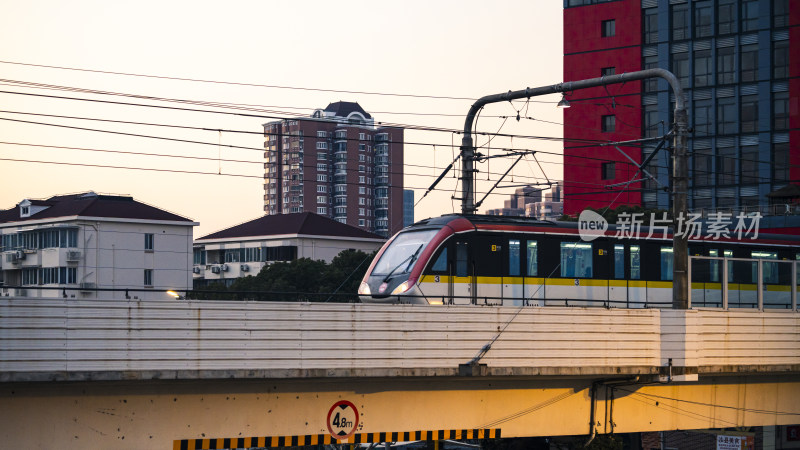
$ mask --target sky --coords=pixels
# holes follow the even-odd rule
[[[379,122],[461,130],[471,103],[486,95],[562,82],[562,2],[553,0],[367,1],[141,1],[137,2],[0,0],[0,163],[0,209],[12,208],[23,199],[89,191],[126,195],[201,223],[194,231],[196,238],[263,215],[263,123],[299,114],[306,115],[335,101],[356,101]],[[562,137],[563,112],[555,107],[559,97],[551,96],[486,106],[477,123],[478,132],[510,134],[517,138],[479,135],[476,142],[487,154],[498,155],[507,147],[540,152],[519,162],[479,210],[500,207],[519,184],[563,179],[562,144],[558,140],[532,139],[523,136]],[[457,153],[462,135],[447,131],[406,130],[404,186],[415,190],[415,220],[460,211],[460,188],[453,172],[422,200],[422,195]],[[510,158],[499,158],[478,165],[477,201],[509,167]]]

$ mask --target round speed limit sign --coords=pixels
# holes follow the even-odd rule
[[[327,425],[329,433],[337,440],[344,440],[350,437],[355,431],[359,422],[359,414],[355,406],[352,402],[345,400],[341,400],[334,404],[330,409],[327,415]]]

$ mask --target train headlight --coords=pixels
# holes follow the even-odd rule
[[[371,292],[368,284],[367,283],[362,281],[358,289],[358,294],[361,295],[371,295]]]
[[[409,283],[410,282],[406,281],[399,285],[392,291],[391,295],[399,294],[403,293],[409,290]]]

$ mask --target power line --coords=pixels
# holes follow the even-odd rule
[[[254,83],[236,82],[213,80],[146,74],[142,74],[94,69],[79,68],[62,66],[49,65],[0,60],[1,64],[17,65],[42,68],[114,75],[136,77],[203,83],[241,86],[306,91],[341,93],[350,94],[384,96],[415,98],[443,100],[462,100],[473,101],[477,98],[449,96],[441,96],[399,93],[360,91],[302,87],[261,84]],[[539,103],[545,103],[540,100]]]
[[[101,168],[136,170],[177,173],[224,176],[252,178],[264,178],[260,176],[242,174],[235,174],[191,171],[171,169],[165,169],[149,168],[135,167],[117,166],[77,163],[46,161],[29,160],[6,158],[0,158],[0,160],[14,162],[48,164],[74,166]]]
[[[24,123],[35,124],[87,131],[92,131],[130,136],[181,142],[186,143],[193,143],[213,146],[253,150],[261,152],[264,149],[250,147],[236,146],[225,144],[180,139],[149,135],[119,132],[114,131],[46,123],[42,122],[25,121],[14,119],[0,118],[0,120],[14,121]],[[19,112],[11,111],[0,111],[0,112],[37,115],[52,117],[113,122],[120,123],[140,125],[159,126],[177,128],[219,132],[218,131],[234,132],[236,133],[263,134],[260,132],[255,132],[243,130],[221,130],[208,128],[149,123],[122,121],[107,119],[101,119],[81,117]],[[603,162],[614,161],[609,159],[586,157],[581,157],[590,160],[597,160]],[[433,145],[435,144],[417,143],[411,143],[419,145]],[[354,138],[346,138],[342,140],[358,140]],[[550,152],[541,152],[539,153],[548,154],[555,154]],[[420,173],[419,176],[429,176]],[[596,186],[604,186],[599,184],[592,184]],[[579,165],[577,166],[592,167],[585,165]],[[314,136],[302,136],[311,138]]]
[[[282,114],[296,114],[280,110],[290,110],[313,111],[319,109],[318,107],[306,107],[250,104],[202,100],[193,100],[168,98],[118,92],[49,84],[15,80],[5,79],[0,79],[0,85],[37,89],[84,93],[98,95],[118,96],[156,101],[190,104],[259,112],[268,112]],[[446,113],[382,111],[371,111],[371,114],[402,115],[432,117],[464,117],[464,114]],[[549,102],[541,101],[540,103],[554,104],[557,102]],[[483,116],[494,118],[502,118],[502,116]],[[278,110],[270,110],[265,108],[278,108]]]
[[[0,120],[4,120],[32,124],[106,133],[179,142],[258,151],[263,152],[263,148],[248,147],[216,143],[140,134],[64,125],[5,118],[0,117]],[[242,130],[225,130],[201,127],[197,127],[155,123],[139,122],[83,117],[12,111],[2,110],[0,113],[8,113],[72,119],[98,121],[136,125],[174,128],[205,131],[268,135],[278,133],[271,133]],[[570,157],[603,162],[611,162],[620,163],[626,166],[634,166],[633,163],[604,158],[598,158],[575,155],[570,155]],[[732,157],[726,157],[727,159],[760,164],[770,164],[769,162]],[[753,183],[763,183],[772,181],[772,177],[750,177]],[[405,141],[404,144],[415,145],[436,145],[426,143]],[[694,169],[694,174],[714,174],[714,171],[707,171],[699,172]],[[536,151],[543,154],[562,156],[556,153],[541,151]],[[650,166],[662,169],[668,169],[668,166]],[[499,148],[500,150],[515,151],[520,149],[507,149]],[[355,138],[343,138],[342,140],[359,140]],[[310,135],[303,135],[304,138],[315,138]],[[581,165],[586,168],[593,166]],[[584,196],[588,193],[580,193]],[[419,176],[428,176],[420,174]],[[604,185],[594,184],[598,186]]]
[[[279,133],[273,133],[257,131],[220,129],[153,123],[127,121],[71,116],[9,111],[0,111],[8,113],[32,115],[83,120],[99,121],[146,126],[155,126],[217,132],[265,135],[279,135]],[[141,134],[128,133],[106,130],[40,122],[6,118],[0,118],[2,120],[41,125],[107,133],[166,140],[207,145],[220,146],[264,152],[264,148],[247,147],[207,142],[186,140]],[[401,143],[405,145],[436,146],[448,147],[454,144],[439,144],[409,141],[385,141],[389,143]],[[628,162],[623,162],[601,158],[594,158],[586,156],[574,156],[585,159],[607,162],[618,162],[624,164],[633,164]],[[530,151],[529,149],[500,147],[494,149],[505,151]],[[287,137],[300,137],[312,139],[318,139],[313,135],[283,135]],[[536,153],[559,156],[564,156],[560,153],[537,150]],[[356,138],[339,138],[335,140],[360,141]]]
[[[14,142],[0,141],[0,144],[33,147],[94,152],[121,154],[127,154],[137,156],[147,156],[207,161],[216,162],[224,162],[241,163],[263,165],[264,161],[255,161],[193,156],[168,154],[126,151],[94,148],[63,146]],[[393,175],[402,174],[405,176],[426,177],[431,178],[439,176],[435,174],[413,173],[390,171],[385,173]],[[517,174],[517,178],[530,179],[536,181],[544,179],[540,177],[521,175]],[[578,181],[574,183],[598,187],[604,187],[601,184]],[[405,167],[428,168],[428,166],[409,164],[404,164]],[[553,183],[562,182],[564,180],[557,179],[550,179]],[[502,175],[498,172],[487,172],[491,175]],[[315,164],[309,163],[307,167],[313,168]],[[346,170],[358,170],[353,167]],[[307,180],[309,183],[313,180]]]
[[[91,120],[102,120],[111,122],[124,123],[143,125],[149,125],[171,127],[211,131],[224,131],[221,130],[197,127],[190,127],[162,124],[150,124],[138,122],[133,122],[117,121],[105,119],[96,119],[68,116],[60,116],[40,114],[45,116]],[[759,164],[770,164],[770,162],[753,160],[743,158],[727,157],[727,159],[753,162]],[[624,164],[628,164],[627,162],[601,158],[596,158],[582,157],[586,159],[593,159],[605,162],[610,162],[612,161]],[[237,130],[223,130],[229,132],[241,133],[262,134],[261,132],[256,132]],[[751,178],[755,182],[768,182],[773,180],[771,178],[761,177],[755,179]],[[419,143],[407,142],[408,144],[417,145],[436,145],[438,144]],[[493,136],[493,137],[502,135],[500,133],[483,133],[484,135]],[[133,135],[136,136],[156,138],[171,140],[171,138],[167,138],[139,135]],[[10,111],[5,111],[10,113],[25,114],[34,114]],[[503,135],[509,137],[525,137],[516,135]],[[97,131],[115,133],[115,132],[103,130],[92,130]],[[220,146],[221,144],[209,143],[204,144]],[[547,154],[552,154],[554,153],[540,151],[540,153]],[[261,147],[260,149],[250,148],[255,150],[262,151]],[[711,170],[704,173],[715,173]],[[664,166],[655,166],[653,167],[664,168]],[[142,106],[155,106],[153,105],[139,105]],[[225,145],[231,147],[236,148],[236,146]],[[88,99],[75,99],[78,100],[90,100]],[[623,106],[631,106],[629,105],[619,104]],[[507,118],[507,116],[498,116],[500,117]],[[438,145],[446,146],[446,144],[440,144]],[[199,111],[195,110],[188,109],[191,111]],[[533,138],[542,138],[540,137],[530,137]],[[577,154],[572,156],[579,157]],[[55,127],[60,125],[51,125]],[[694,173],[703,173],[696,171]],[[559,153],[555,155],[561,156]],[[34,94],[26,94],[29,95],[36,95]],[[543,138],[546,139],[553,139],[551,138]]]
[[[122,72],[49,65],[38,64],[9,61],[0,61],[3,64],[7,64],[52,69],[104,74],[157,79],[213,84],[219,84],[252,87],[306,91],[326,92],[363,95],[387,96],[443,100],[463,100],[472,101],[476,98],[448,96],[440,96],[400,93],[379,92],[314,88],[291,86],[274,85],[251,83],[223,81],[191,78]]]
[[[61,146],[41,144],[37,144],[14,142],[0,141],[0,144],[11,145],[34,147],[38,147],[58,149],[84,151],[99,152],[119,154],[128,154],[138,156],[147,156],[173,158],[197,160],[204,160],[216,162],[229,162],[236,163],[263,164],[263,161],[254,161],[216,158],[210,157],[205,157],[181,155],[165,154],[127,151],[104,149],[79,147]]]
[[[656,398],[664,400],[670,400],[676,402],[692,404],[700,406],[729,409],[751,413],[778,415],[785,415],[800,416],[800,411],[796,412],[789,412],[773,410],[765,410],[752,408],[740,407],[717,404],[700,402],[663,396],[652,394],[647,394],[640,392],[629,390],[621,387],[617,389],[630,393],[649,398]]]
[[[41,125],[85,131],[89,131],[113,134],[135,137],[138,137],[163,140],[193,144],[208,145],[231,148],[262,151],[263,149],[251,147],[238,146],[227,144],[213,143],[207,142],[165,137],[115,131],[72,126],[40,122],[19,120],[19,119],[4,118],[0,117],[0,120],[22,123]]]
[[[95,164],[34,160],[7,158],[0,158],[0,161],[4,161],[24,163],[45,164],[74,166],[117,169],[150,171],[163,172],[180,173],[202,175],[228,176],[263,179],[263,175],[232,174],[228,173],[207,172],[191,171],[168,169],[122,166],[118,166]],[[334,183],[337,184],[344,184],[354,186],[361,186],[375,188],[373,184],[363,184],[355,182]],[[402,189],[422,190],[426,190],[428,187],[404,185]],[[509,194],[499,193],[490,193],[490,195],[499,195],[506,196]],[[389,189],[399,187],[388,185]],[[477,193],[482,194],[487,193],[479,190]],[[326,195],[331,195],[331,193],[323,193]],[[310,179],[306,181],[312,182]],[[330,207],[330,204],[325,205]]]
[[[298,120],[331,122],[293,113],[285,113],[281,116],[258,114],[237,113],[226,111],[219,111],[146,104],[105,100],[39,94],[10,91],[0,91],[2,94],[20,95],[69,100],[130,106],[149,107],[170,110],[221,114],[264,119],[283,120]],[[378,122],[381,128],[401,128],[409,130],[440,132],[462,134],[462,130],[398,123]],[[512,137],[522,139],[541,140],[559,142],[565,141],[560,137],[502,134],[494,134],[487,132],[478,132],[474,134],[486,136],[493,135],[504,137]],[[597,143],[604,143],[608,141],[585,139],[568,139],[572,142]],[[290,117],[284,117],[288,114],[296,114]],[[417,145],[435,145],[431,144],[421,143]],[[447,144],[435,144],[444,146]],[[224,106],[215,106],[222,108]]]

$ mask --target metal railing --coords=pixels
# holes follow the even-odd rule
[[[689,307],[712,307],[726,309],[736,308],[767,309],[782,309],[797,310],[798,279],[800,279],[800,261],[767,259],[741,258],[706,256],[689,256]]]

